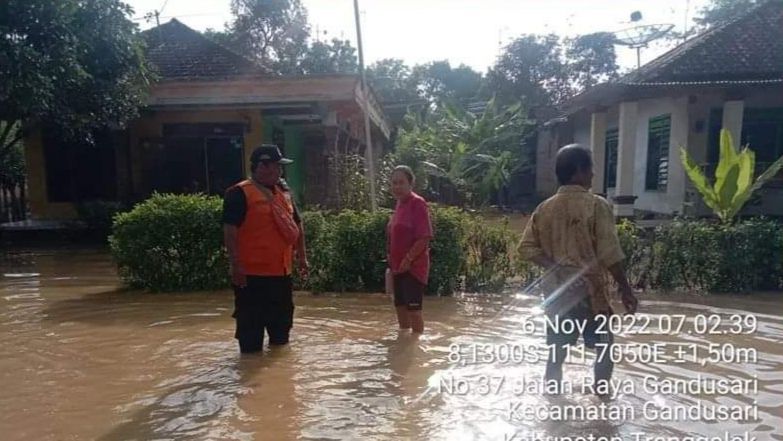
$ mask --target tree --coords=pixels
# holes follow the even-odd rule
[[[531,162],[523,143],[534,128],[520,103],[503,107],[496,99],[491,98],[482,113],[474,113],[447,102],[437,111],[423,118],[409,115],[405,125],[400,132],[397,145],[397,154],[401,162],[413,165],[419,177],[427,182],[428,176],[445,179],[462,192],[469,201],[476,205],[483,205],[495,199],[502,200],[502,194],[508,185],[513,174],[522,170]],[[437,193],[436,189],[430,188],[431,193]]]
[[[24,154],[21,142],[16,142],[14,145],[10,146],[6,154],[0,157],[0,191],[4,188],[11,188],[24,183],[25,171]],[[5,123],[0,122],[0,130],[5,130]],[[17,129],[13,128],[10,130],[14,131]]]
[[[747,11],[756,5],[760,4],[763,0],[711,0],[708,4],[699,11],[699,15],[694,20],[701,30],[726,23],[737,17],[742,15]]]
[[[32,123],[44,121],[58,129],[67,137],[91,140],[91,131],[111,123],[123,124],[137,115],[138,106],[143,103],[150,76],[144,59],[141,40],[135,24],[128,18],[133,9],[118,0],[6,0],[0,3],[0,114],[0,162],[23,136],[24,130],[16,130],[18,122]]]
[[[219,31],[212,28],[208,28],[202,33],[207,37],[217,43],[224,46],[228,47],[232,47],[236,46],[233,36],[228,30]]]
[[[310,29],[307,19],[307,12],[299,0],[232,0],[231,9],[234,19],[228,26],[228,42],[240,52],[256,59],[264,66],[279,74],[298,74],[299,65],[309,49],[307,42],[310,35]]]
[[[527,107],[532,108],[559,103],[572,96],[574,91],[569,79],[567,66],[563,59],[562,48],[559,38],[553,34],[544,36],[532,35],[524,35],[516,39],[507,46],[487,76],[490,87],[497,95],[507,101],[521,100]]]
[[[383,102],[409,102],[421,99],[420,93],[418,89],[418,85],[415,80],[411,78],[411,69],[402,59],[397,59],[389,58],[380,60],[367,67],[366,74],[370,83]]]
[[[615,45],[616,38],[613,33],[600,32],[579,36],[565,41],[566,47],[566,56],[570,78],[580,91],[603,82],[615,80],[619,77]]]
[[[432,62],[422,65],[418,65],[413,68],[411,75],[412,80],[427,99],[432,103],[450,102],[464,106],[478,98],[483,85],[483,78],[482,74],[463,64],[453,69],[449,62],[445,60]]]
[[[615,80],[619,75],[613,34],[604,32],[584,35],[562,41],[557,35],[523,35],[507,46],[487,76],[489,87],[494,93],[508,101],[521,100],[528,108],[538,108],[544,106],[554,106],[565,101],[580,92],[601,82]]]
[[[704,201],[722,221],[727,223],[732,221],[752,195],[783,168],[783,156],[768,167],[758,178],[754,180],[755,168],[755,153],[747,146],[737,153],[730,132],[724,128],[721,132],[719,161],[715,174],[714,184],[712,185],[698,164],[690,158],[685,148],[681,148],[681,157],[686,173],[697,190],[701,194]]]
[[[355,48],[351,46],[350,41],[337,39],[332,39],[331,43],[316,41],[312,43],[299,65],[298,70],[300,74],[324,74],[347,73],[356,73],[358,70],[358,61]]]

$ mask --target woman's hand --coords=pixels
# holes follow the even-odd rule
[[[410,271],[412,262],[411,261],[407,255],[402,261],[399,268],[399,273],[405,273],[409,271]]]

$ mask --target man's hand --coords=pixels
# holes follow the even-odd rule
[[[628,314],[633,314],[637,311],[638,305],[638,300],[634,294],[630,286],[626,285],[619,288],[620,293],[622,302]]]
[[[246,287],[247,283],[247,276],[243,267],[239,263],[231,264],[231,276],[232,284],[240,288]]]

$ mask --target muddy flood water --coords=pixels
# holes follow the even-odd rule
[[[418,339],[398,331],[388,298],[382,294],[297,296],[294,329],[289,347],[266,349],[262,355],[239,356],[233,336],[232,293],[152,294],[121,291],[114,267],[105,251],[93,250],[20,252],[0,251],[0,440],[460,440],[489,439],[506,440],[586,438],[640,441],[657,437],[709,436],[730,439],[783,440],[783,293],[748,296],[643,296],[638,316],[615,341],[630,350],[615,368],[616,396],[607,401],[577,387],[557,397],[532,390],[541,379],[545,363],[532,348],[545,346],[539,298],[528,295],[468,295],[425,299],[426,334]],[[591,358],[574,353],[565,367],[565,378],[578,386],[592,376]],[[666,380],[694,380],[703,385],[723,378],[726,390],[665,390]],[[609,417],[552,415],[565,409],[615,409]],[[689,414],[679,420],[666,411],[723,408],[728,414]],[[657,359],[645,359],[656,343],[661,350]]]

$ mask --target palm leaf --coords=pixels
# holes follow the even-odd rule
[[[773,163],[757,178],[755,182],[751,188],[751,192],[755,191],[761,188],[767,181],[771,179],[778,174],[783,167],[783,155]]]
[[[718,166],[715,173],[716,179],[716,185],[725,178],[728,173],[730,168],[737,162],[737,154],[733,144],[733,140],[729,131],[725,129],[721,129],[720,148],[720,154]]]

